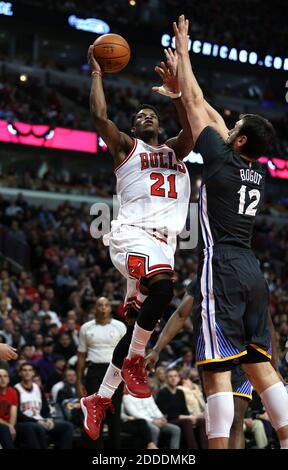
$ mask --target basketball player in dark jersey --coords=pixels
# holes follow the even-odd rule
[[[245,440],[243,428],[243,423],[249,402],[252,398],[252,386],[247,378],[241,365],[239,364],[232,369],[231,374],[231,380],[234,403],[234,419],[230,430],[229,449],[243,449],[245,446]],[[147,355],[145,363],[148,367],[154,366],[158,362],[160,353],[172,340],[183,327],[187,319],[191,315],[194,298],[196,294],[197,281],[195,278],[187,287],[186,292],[180,304],[168,320],[151,352]],[[269,326],[272,339],[272,364],[278,375],[281,376],[277,366],[277,353],[275,332],[270,314],[268,316]]]
[[[243,429],[243,423],[249,402],[252,398],[252,387],[240,365],[239,365],[233,369],[231,379],[234,402],[234,420],[231,429],[229,444],[229,448],[236,449],[241,449],[245,447],[245,441]],[[160,353],[172,340],[183,327],[187,319],[191,314],[197,284],[196,279],[187,286],[186,293],[181,303],[168,320],[151,352],[147,355],[145,363],[148,367],[154,366],[158,362]]]
[[[209,448],[227,448],[234,412],[233,396],[231,384],[231,370],[240,362],[254,388],[260,395],[273,426],[277,432],[281,448],[288,448],[288,396],[284,386],[271,364],[271,340],[267,321],[268,295],[267,285],[251,247],[251,240],[255,218],[263,198],[265,174],[257,160],[267,149],[274,135],[274,129],[270,122],[260,116],[249,114],[241,115],[233,129],[228,131],[223,119],[212,107],[208,114],[202,91],[193,73],[188,52],[188,22],[182,14],[177,24],[173,24],[176,40],[176,49],[178,56],[178,77],[185,107],[196,147],[203,157],[204,169],[199,204],[200,238],[199,242],[200,258],[198,276],[199,295],[194,298],[193,316],[196,346],[196,362],[201,367],[207,402],[207,424]]]

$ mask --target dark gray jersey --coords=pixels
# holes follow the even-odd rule
[[[199,200],[199,241],[198,246],[200,250],[214,245],[231,245],[246,248],[250,248],[255,217],[258,212],[263,199],[265,180],[265,168],[258,162],[252,163],[244,159],[230,147],[212,127],[207,126],[198,137],[196,145],[197,149],[202,155],[204,162],[203,178]]]

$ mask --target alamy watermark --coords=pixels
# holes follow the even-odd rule
[[[189,204],[173,201],[164,208],[162,202],[142,203],[140,207],[138,200],[133,201],[133,194],[130,201],[120,209],[117,196],[113,196],[112,206],[105,203],[94,203],[90,210],[90,215],[95,217],[90,226],[90,234],[95,239],[99,239],[106,235],[124,225],[127,230],[132,229],[144,230],[159,239],[171,244],[175,243],[176,237],[179,233],[179,243],[178,247],[182,250],[187,249],[191,250],[197,247],[198,239],[198,203],[189,203]]]

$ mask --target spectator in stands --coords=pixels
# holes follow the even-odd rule
[[[57,312],[61,312],[61,305],[57,298],[56,298],[54,289],[50,287],[45,290],[45,299],[49,301],[51,310]]]
[[[55,362],[57,358],[55,354],[54,353],[54,343],[52,339],[50,338],[46,338],[43,343],[43,354],[41,358],[36,363],[37,371],[38,369],[43,384],[46,384],[49,378],[55,370]]]
[[[60,330],[59,326],[55,323],[50,322],[49,324],[47,336],[53,339],[55,346],[55,348],[58,343],[59,338],[60,334]]]
[[[45,439],[49,434],[59,449],[71,449],[72,445],[73,431],[74,429],[72,424],[58,419],[56,420],[51,419],[50,415],[49,406],[44,394],[38,385],[33,382],[35,371],[34,366],[28,363],[23,363],[20,370],[21,381],[17,384],[15,386],[19,394],[19,407],[18,411],[19,415],[19,422],[32,422],[41,430],[44,437],[43,447],[47,448],[47,440],[45,444]]]
[[[262,449],[267,447],[268,443],[268,441],[263,423],[260,419],[246,418],[244,420],[244,431],[247,437],[247,433],[251,433],[253,436],[255,443],[256,448]]]
[[[71,292],[72,288],[76,286],[77,282],[70,274],[69,266],[68,265],[64,265],[61,269],[59,274],[57,275],[56,282],[57,287],[63,289],[67,292]]]
[[[166,379],[165,368],[162,366],[158,366],[155,371],[153,375],[149,377],[149,385],[152,392],[152,394],[155,398],[158,394],[160,389],[166,386]]]
[[[14,327],[15,330],[23,332],[22,331],[22,320],[20,314],[20,313],[17,309],[13,307],[9,313],[9,318],[12,320]]]
[[[43,316],[49,315],[51,319],[51,323],[55,323],[59,328],[63,325],[62,324],[57,313],[50,310],[50,303],[48,300],[44,299],[41,303],[41,307],[42,307],[39,313],[40,320]]]
[[[181,385],[178,385],[178,389],[184,392],[185,399],[189,413],[198,419],[204,419],[205,403],[204,397],[200,388],[196,383],[192,382],[190,378],[186,379],[182,379]]]
[[[140,399],[132,396],[126,392],[123,397],[123,411],[127,415],[137,419],[144,419],[146,420],[150,430],[152,440],[157,447],[158,445],[160,436],[164,436],[169,443],[168,448],[173,449],[180,449],[181,428],[176,425],[168,423],[166,419],[156,404],[153,397],[145,398]]]
[[[193,357],[192,350],[189,348],[184,348],[182,351],[182,356],[177,359],[169,364],[167,368],[168,369],[172,369],[176,368],[178,370],[180,377],[184,378],[188,378],[190,374],[190,372],[193,367]]]
[[[27,362],[33,362],[33,358],[34,356],[35,350],[34,346],[27,344],[26,344],[21,347],[21,351],[19,355],[19,357]]]
[[[25,337],[27,344],[31,344],[32,346],[35,342],[35,339],[37,335],[42,334],[40,333],[41,329],[41,323],[39,319],[35,318],[31,320],[30,328],[26,334],[25,333]]]
[[[18,330],[15,330],[12,335],[12,347],[19,351],[25,343],[25,339],[24,338]]]
[[[9,384],[9,375],[7,370],[1,368],[0,371],[0,442],[1,446],[5,449],[11,449],[15,448],[14,442],[16,437],[16,431],[15,427],[17,418],[17,413],[18,399],[17,392],[13,388],[8,386]]]
[[[4,449],[7,448],[15,448],[15,442],[22,445],[30,449],[39,449],[47,447],[46,446],[45,434],[43,437],[42,429],[40,428],[32,422],[19,423],[17,420],[18,409],[19,400],[17,391],[15,388],[9,387],[9,376],[6,369],[0,369],[0,443]]]
[[[4,329],[0,330],[0,334],[5,338],[6,343],[12,346],[13,340],[14,326],[12,321],[10,318],[6,318],[3,322],[3,328]]]
[[[35,361],[35,363],[40,360],[43,354],[42,348],[44,340],[43,335],[39,333],[35,335],[34,344],[34,350],[33,361]]]
[[[60,334],[58,341],[56,342],[55,349],[55,353],[60,355],[64,357],[66,361],[76,354],[77,354],[77,347],[74,341],[68,332],[64,333],[66,332]]]
[[[64,357],[62,356],[56,356],[56,358],[54,364],[54,371],[49,375],[45,384],[44,385],[45,391],[50,392],[51,388],[57,383],[60,381],[63,381],[65,369],[66,367],[66,361]]]
[[[57,394],[56,397],[56,401],[61,404],[64,400],[77,398],[77,392],[76,388],[77,376],[75,370],[70,368],[67,368],[64,373],[64,375],[63,386],[59,389]]]
[[[162,413],[166,416],[169,423],[177,424],[181,428],[187,449],[204,448],[208,448],[207,435],[206,437],[205,423],[204,419],[200,420],[196,417],[189,414],[183,391],[178,389],[180,378],[178,371],[175,369],[169,369],[166,374],[167,387],[160,389],[156,402]]]
[[[29,308],[23,311],[22,309],[22,313],[21,317],[22,321],[23,326],[24,324],[25,329],[28,329],[34,319],[39,319],[39,313],[40,309],[39,302],[33,302]],[[19,291],[21,290],[20,288]]]
[[[39,299],[39,293],[38,293],[36,288],[33,286],[33,282],[31,277],[29,276],[27,276],[24,282],[23,287],[25,291],[25,298],[31,302],[37,302]]]
[[[10,227],[12,236],[18,241],[22,243],[26,243],[26,235],[24,231],[19,228],[19,225],[17,221],[15,220],[13,220]]]
[[[124,407],[122,402],[121,413],[121,431],[130,434],[133,440],[133,448],[137,449],[156,449],[158,448],[155,444],[152,439],[151,431],[147,422],[146,419],[139,418],[139,419],[129,415],[125,413]]]
[[[79,342],[79,334],[80,326],[76,324],[76,319],[72,318],[69,318],[69,313],[68,311],[67,319],[66,323],[63,325],[62,326],[61,330],[69,334],[73,340],[76,346],[78,346]],[[76,316],[75,312],[74,311],[70,311],[75,315]]]

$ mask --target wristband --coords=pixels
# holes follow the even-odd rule
[[[97,76],[102,77],[102,75],[103,75],[101,71],[95,70],[96,71],[92,71],[91,74],[92,77]]]
[[[159,87],[157,91],[159,93],[172,99],[176,99],[181,97],[182,95],[181,91],[178,93],[174,93],[170,91],[164,86],[163,85]]]

